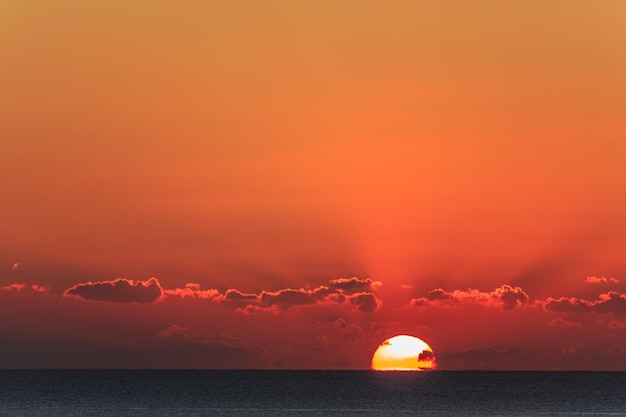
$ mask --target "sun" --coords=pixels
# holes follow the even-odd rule
[[[388,339],[381,343],[372,357],[371,368],[378,371],[419,371],[432,370],[436,369],[436,358],[430,346],[425,342],[419,338],[407,335],[399,335]]]

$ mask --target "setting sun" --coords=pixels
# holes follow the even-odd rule
[[[422,340],[416,337],[405,335],[398,335],[384,341],[376,350],[372,358],[371,368],[380,371],[415,371],[432,370],[436,369],[436,358],[430,346]]]

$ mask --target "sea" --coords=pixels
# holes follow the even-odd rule
[[[626,416],[626,372],[490,372],[458,371],[401,372],[352,371],[180,370],[0,370],[0,416],[119,417],[129,416],[184,417],[205,416],[418,416]]]

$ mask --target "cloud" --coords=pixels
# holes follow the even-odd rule
[[[243,339],[222,334],[214,335],[198,333],[173,323],[166,328],[155,333],[152,339],[152,348],[174,367],[192,367],[197,368],[199,363],[202,367],[217,369],[248,368],[266,368],[269,361],[268,350],[261,346],[250,343]]]
[[[36,285],[38,284],[34,284],[30,286],[32,290],[37,292],[44,293],[50,292],[50,287],[46,286]]]
[[[529,296],[519,287],[513,287],[509,285],[503,285],[491,292],[483,292],[475,289],[447,291],[441,288],[434,289],[430,291],[427,297],[415,298],[410,301],[410,305],[415,306],[453,306],[467,304],[475,304],[498,308],[505,310],[513,310],[528,304]]]
[[[626,355],[626,350],[620,347],[603,347],[595,345],[586,345],[582,343],[576,345],[565,347],[561,349],[561,353],[565,358],[577,361],[577,362],[588,363],[592,358],[596,360],[600,358],[611,360],[619,359],[621,361]]]
[[[157,332],[153,337],[153,339],[158,340],[169,340],[173,339],[184,340],[190,340],[195,336],[189,329],[179,326],[175,324],[170,324],[167,328]]]
[[[608,323],[608,327],[612,329],[617,329],[621,330],[622,329],[626,329],[626,323],[617,321],[612,321]]]
[[[347,335],[349,339],[359,339],[363,335],[363,331],[361,327],[355,323],[346,320],[342,318],[339,318],[331,322],[332,327],[338,329],[342,334]]]
[[[363,292],[346,295],[341,292],[335,292],[328,287],[319,287],[313,290],[301,289],[286,289],[273,292],[264,291],[259,295],[261,308],[277,307],[273,311],[285,311],[294,308],[316,305],[322,305],[341,304],[347,302],[356,307],[357,310],[370,313],[379,309],[382,303],[373,293]],[[248,309],[248,313],[257,312],[268,312],[265,310],[258,310]]]
[[[349,293],[362,292],[367,292],[372,291],[376,288],[382,285],[380,281],[374,281],[368,278],[363,280],[355,277],[350,278],[344,278],[334,279],[329,281],[330,287],[335,290],[341,292]]]
[[[609,293],[599,295],[599,300],[595,303],[594,310],[596,313],[612,314],[616,316],[626,316],[626,295],[618,292],[612,291],[607,292]]]
[[[508,285],[504,285],[501,287],[496,289],[491,294],[494,298],[499,299],[502,304],[504,310],[512,310],[527,304],[529,300],[529,296],[519,287],[512,287]]]
[[[302,289],[299,290],[291,289],[278,290],[280,291],[270,292],[263,291],[260,295],[261,302],[267,306],[271,306],[275,305],[281,308],[287,309],[293,306],[299,306],[315,304],[317,301],[310,293]]]
[[[609,291],[608,293],[600,294],[597,300],[591,301],[573,297],[569,298],[563,297],[557,299],[550,297],[543,302],[545,311],[575,313],[584,313],[593,312],[601,314],[612,314],[616,316],[626,316],[626,295],[615,291]]]
[[[549,311],[558,312],[570,312],[583,313],[591,311],[593,309],[594,303],[586,300],[575,298],[570,298],[562,297],[557,299],[550,297],[546,299],[543,305],[545,310]]]
[[[244,307],[235,308],[235,312],[245,315],[271,314],[279,314],[280,310],[277,306],[265,307],[261,307],[257,305],[248,304]]]
[[[377,298],[375,294],[371,293],[357,293],[347,297],[350,303],[356,306],[360,311],[369,313],[374,312],[382,306],[382,302]]]
[[[612,278],[591,276],[592,277],[587,277],[585,280],[586,283],[591,284],[598,284],[615,283],[619,283],[619,280],[612,277],[610,277]]]
[[[469,348],[462,351],[444,352],[437,353],[437,357],[442,366],[447,369],[493,369],[507,363],[515,362],[519,354],[508,349],[489,346],[481,346],[483,347]]]
[[[289,288],[272,291],[263,290],[259,294],[245,293],[236,289],[230,289],[221,294],[212,295],[212,301],[220,303],[228,302],[241,305],[234,310],[245,315],[256,314],[277,314],[281,312],[295,312],[299,309],[314,306],[341,304],[346,303],[353,306],[359,311],[368,312],[375,312],[382,304],[375,294],[365,291],[356,292],[356,290],[377,288],[381,284],[370,279],[360,279],[352,277],[330,280],[328,285],[323,285],[312,289],[308,287],[296,289]],[[183,294],[191,291],[186,289],[179,289],[171,291],[166,291],[166,295],[175,294]],[[241,306],[242,302],[247,306]]]
[[[15,283],[5,286],[2,287],[2,290],[7,291],[21,291],[28,286],[25,284],[18,283]]]
[[[163,293],[166,296],[177,296],[183,298],[187,297],[201,299],[212,299],[219,295],[219,291],[214,289],[202,290],[200,288],[200,284],[194,283],[187,283],[184,288],[178,288],[171,290],[164,290]]]
[[[418,361],[431,361],[433,364],[432,369],[436,368],[436,358],[433,352],[431,351],[425,350],[420,353],[418,357]]]
[[[251,294],[243,293],[235,289],[228,289],[223,296],[224,301],[248,301],[255,300],[259,299],[259,296],[255,294]]]
[[[46,293],[50,291],[50,287],[38,285],[38,284],[29,285],[22,283],[15,283],[1,287],[0,288],[1,290],[6,291],[21,291],[27,289],[37,292],[42,293]]]
[[[96,282],[90,282],[78,284],[65,291],[64,296],[71,297],[75,297],[87,300],[116,302],[121,303],[154,303],[160,301],[163,297],[164,291],[160,284],[156,278],[151,278],[147,281],[134,281],[123,278],[119,278],[115,280]]]
[[[608,323],[608,327],[612,329],[626,329],[626,323],[617,321],[612,321]]]
[[[235,311],[245,315],[256,314],[277,314],[281,312],[296,312],[298,309],[313,306],[348,304],[360,311],[371,312],[378,310],[382,303],[372,291],[356,291],[360,290],[369,290],[379,287],[381,283],[368,279],[361,279],[354,277],[330,280],[328,285],[322,285],[312,289],[307,286],[299,289],[289,288],[272,291],[264,290],[257,294],[243,292],[237,289],[231,288],[222,293],[214,289],[202,290],[199,284],[193,283],[186,284],[184,288],[179,288],[163,291],[163,295],[167,297],[174,297],[204,299],[208,299],[216,303],[231,303],[237,306]]]
[[[569,321],[561,318],[557,318],[548,322],[547,325],[549,327],[578,327],[582,326],[582,323],[578,322]]]

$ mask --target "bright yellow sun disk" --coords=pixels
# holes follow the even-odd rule
[[[399,335],[386,340],[380,345],[373,355],[371,365],[372,369],[380,371],[413,371],[432,370],[436,369],[436,361],[432,350],[429,345],[422,340],[413,336],[403,335]]]

